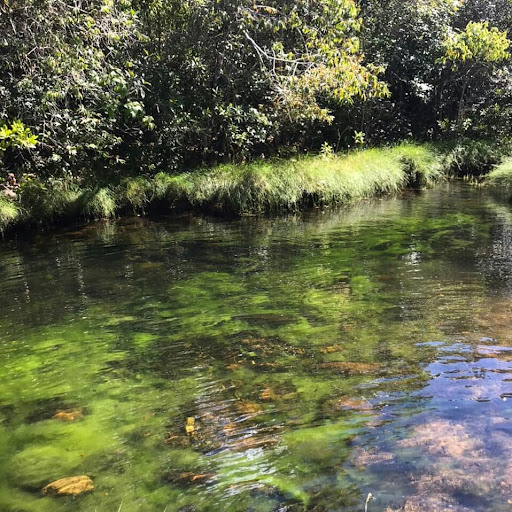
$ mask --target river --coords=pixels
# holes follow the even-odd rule
[[[453,182],[422,193],[361,203],[352,207],[276,217],[227,220],[189,216],[152,219],[138,218],[106,222],[1,242],[0,248],[0,510],[4,512],[255,511],[409,511],[510,511],[512,497],[512,210],[477,188]],[[95,490],[74,497],[43,495],[42,488],[56,479],[87,474]]]

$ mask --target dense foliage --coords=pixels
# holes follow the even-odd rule
[[[512,80],[507,32],[512,26],[512,6],[509,0],[329,0],[269,1],[262,5],[250,0],[78,0],[74,2],[47,0],[16,0],[0,3],[0,179],[6,196],[13,200],[22,191],[57,181],[65,186],[78,183],[93,187],[122,183],[127,177],[148,176],[225,161],[238,162],[257,157],[333,148],[337,149],[406,138],[433,139],[440,136],[506,138],[510,135],[509,117],[512,103]]]

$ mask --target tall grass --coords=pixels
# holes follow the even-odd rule
[[[487,175],[484,183],[491,191],[497,195],[509,200],[512,200],[512,158],[507,158]]]
[[[19,216],[19,209],[17,204],[4,197],[0,195],[0,233],[4,231],[8,226],[16,221]]]
[[[0,230],[14,223],[27,224],[47,223],[62,219],[93,218],[108,218],[123,210],[142,213],[150,209],[216,211],[234,215],[254,213],[289,211],[312,205],[319,206],[343,204],[380,195],[397,193],[407,187],[419,188],[428,186],[442,178],[440,155],[429,145],[402,144],[394,147],[358,151],[347,155],[307,156],[295,159],[272,161],[263,160],[243,165],[226,164],[211,168],[171,175],[162,172],[151,179],[138,177],[124,180],[119,186],[96,189],[81,188],[75,183],[54,182],[43,185],[37,182],[30,183],[23,188],[18,201],[14,202],[2,199],[0,203]]]
[[[396,147],[355,152],[345,156],[334,156],[330,157],[310,156],[294,160],[270,162],[262,161],[245,165],[224,165],[190,174],[186,173],[164,179],[160,176],[159,183],[166,190],[158,192],[172,203],[189,203],[193,208],[221,211],[238,214],[282,211],[295,209],[308,205],[322,206],[347,203],[384,194],[396,193],[408,186],[421,187],[429,185],[442,177],[440,156],[430,147],[410,144],[403,144]]]
[[[114,216],[117,208],[116,197],[114,190],[108,187],[104,187],[96,190],[87,190],[82,193],[80,200],[80,213],[86,218],[95,218],[93,219],[109,218]]]

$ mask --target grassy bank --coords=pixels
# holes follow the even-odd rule
[[[485,180],[485,185],[496,195],[508,200],[512,200],[512,158],[507,158],[493,170],[488,174]]]
[[[260,161],[243,165],[223,165],[212,168],[170,175],[161,173],[151,179],[139,178],[129,179],[116,186],[96,189],[84,189],[73,183],[56,182],[43,186],[38,183],[28,183],[22,188],[16,201],[0,199],[0,230],[19,225],[49,224],[57,221],[113,217],[125,213],[145,213],[151,211],[194,210],[239,215],[255,213],[291,211],[305,207],[344,204],[363,199],[398,192],[408,187],[417,188],[428,186],[443,178],[442,157],[429,145],[402,144],[394,147],[364,150],[345,155],[310,156],[280,161]]]

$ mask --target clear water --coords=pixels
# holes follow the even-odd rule
[[[87,225],[84,229],[39,235],[32,240],[4,241],[0,247],[0,511],[17,511],[363,511],[438,511],[510,511],[512,490],[512,211],[477,189],[453,183],[418,195],[367,203],[341,210],[267,219],[253,218],[231,221],[190,217],[154,220],[141,219]],[[75,497],[42,496],[41,488],[56,479],[86,474],[94,481],[95,491]]]

